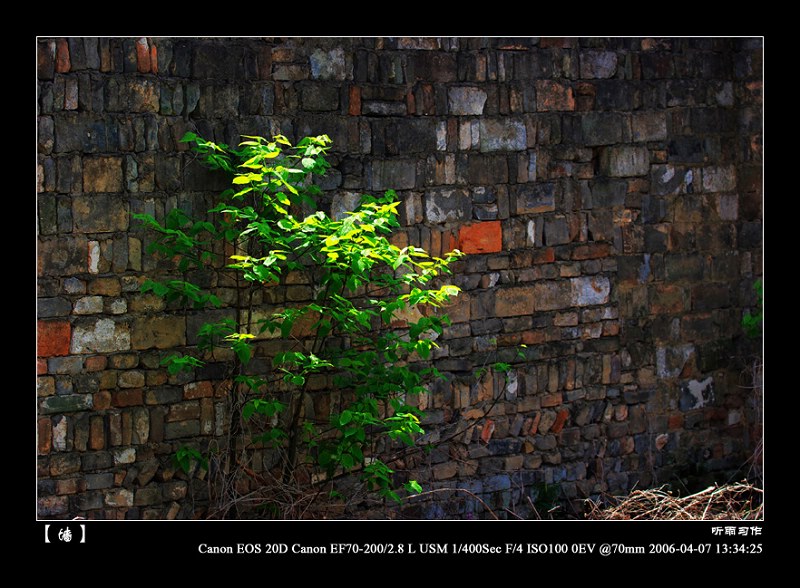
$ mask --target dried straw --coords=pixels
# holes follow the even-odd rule
[[[699,492],[683,497],[676,497],[662,487],[648,490],[635,490],[625,497],[605,497],[610,505],[602,505],[592,500],[587,500],[586,518],[594,520],[763,520],[763,490],[743,482],[724,486],[713,486]]]

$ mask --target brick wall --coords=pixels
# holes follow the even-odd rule
[[[186,477],[169,459],[179,444],[221,436],[225,393],[211,371],[172,377],[159,364],[162,351],[192,344],[200,319],[173,311],[138,287],[160,268],[144,251],[149,236],[129,218],[136,211],[162,216],[177,203],[203,212],[220,185],[199,169],[178,139],[187,131],[234,145],[241,134],[329,135],[335,141],[334,168],[324,187],[334,206],[361,192],[399,191],[405,240],[439,255],[456,246],[467,253],[453,278],[463,289],[433,361],[447,376],[424,399],[430,441],[464,431],[406,464],[426,488],[464,488],[501,514],[503,507],[525,517],[545,485],[556,488],[569,513],[586,497],[677,481],[689,485],[740,474],[761,430],[750,393],[739,384],[753,346],[743,339],[739,321],[754,301],[752,284],[761,274],[762,42],[747,38],[535,38],[193,39],[183,38],[41,38],[37,40],[38,90],[38,505],[43,518],[188,518],[205,494],[202,473]],[[471,494],[453,492],[407,506],[403,517],[486,517]],[[508,376],[474,371],[493,360],[512,363]]]

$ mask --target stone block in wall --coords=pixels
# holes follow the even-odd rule
[[[472,154],[460,154],[456,163],[456,172],[459,183],[465,181],[472,186],[484,186],[496,184],[506,184],[509,180],[508,156],[503,155]]]
[[[437,134],[436,121],[429,119],[405,120],[401,123],[389,126],[387,130],[387,146],[393,146],[392,150],[400,154],[421,153],[430,153],[436,150],[437,142]]]
[[[667,145],[667,151],[668,161],[676,163],[701,163],[709,156],[709,152],[712,148],[712,144],[707,143],[704,139],[693,136],[686,136],[684,137],[677,137],[670,140]]]
[[[623,206],[627,195],[628,184],[626,180],[621,180],[599,177],[589,183],[591,200],[587,208],[610,208]]]
[[[618,60],[616,52],[610,51],[601,51],[589,50],[580,52],[580,77],[583,79],[601,79],[610,78],[614,76],[617,70],[617,64]]]
[[[111,319],[104,318],[96,320],[85,320],[76,321],[73,328],[70,350],[72,354],[91,353],[104,353],[129,350],[131,343],[131,336],[127,325],[123,323],[118,323]]]
[[[532,286],[515,286],[513,287],[498,288],[495,293],[494,302],[494,316],[500,317],[527,316],[533,313],[535,309],[538,309],[539,301],[535,288]]]
[[[37,301],[37,318],[50,318],[69,315],[71,310],[71,303],[67,299],[59,297],[52,298],[39,298]]]
[[[309,60],[311,75],[312,79],[329,80],[344,80],[351,76],[352,68],[352,63],[348,66],[348,60],[345,51],[342,47],[336,47],[329,50],[319,48],[314,50],[309,56]]]
[[[200,424],[199,420],[185,420],[165,423],[164,427],[164,438],[168,440],[198,436],[200,433]]]
[[[692,288],[691,299],[691,304],[692,310],[699,311],[707,311],[729,307],[731,303],[731,296],[729,284],[720,283],[722,284],[707,283]]]
[[[503,151],[524,151],[527,147],[526,125],[523,121],[506,118],[499,119],[489,118],[482,118],[480,121],[480,149],[482,152]]]
[[[600,172],[611,177],[622,177],[643,176],[648,174],[650,167],[650,156],[649,151],[645,146],[627,145],[621,145],[617,146],[611,146],[603,148],[600,153]]]
[[[458,189],[436,189],[427,191],[424,198],[425,204],[426,217],[429,222],[436,223],[444,223],[470,219],[472,215],[472,204],[469,195],[466,191]]]
[[[325,111],[334,111],[339,109],[340,101],[340,90],[338,86],[322,82],[305,82],[300,87],[301,104],[303,109],[314,112]]]
[[[557,216],[545,218],[544,229],[544,233],[543,242],[549,246],[558,245],[569,243],[572,239],[568,219],[563,215],[555,215]]]
[[[186,319],[182,316],[156,316],[136,319],[131,325],[129,340],[129,348],[136,349],[167,349],[181,346],[186,344]]]
[[[122,158],[109,156],[84,158],[83,163],[83,188],[84,192],[120,192],[122,189]]]
[[[194,79],[201,79],[226,80],[230,81],[244,79],[244,48],[228,42],[221,44],[212,43],[195,44],[191,59],[191,74]]]
[[[637,112],[633,113],[631,121],[632,127],[632,137],[635,142],[648,142],[663,141],[667,139],[667,131],[666,116],[663,111],[651,111],[649,112]]]
[[[408,56],[406,70],[406,74],[409,82],[419,81],[438,82],[443,83],[456,81],[458,72],[456,55],[453,53],[421,51]]]
[[[100,195],[95,194],[83,196],[75,196],[72,200],[72,214],[75,232],[84,233],[103,233],[124,231],[128,229],[129,216],[126,205],[121,199],[105,194]]]
[[[537,311],[546,311],[566,308],[571,305],[572,293],[570,282],[565,280],[552,281],[547,281],[535,282],[534,287],[534,293],[535,307]]]
[[[536,110],[539,112],[564,111],[574,111],[576,107],[575,97],[573,89],[570,84],[549,80],[538,80],[535,82],[536,96]]]
[[[109,144],[108,137],[113,137],[113,132],[109,132],[115,123],[96,114],[88,113],[74,113],[70,112],[54,117],[54,153],[65,153],[72,152],[93,153],[106,151],[114,146]]]
[[[713,167],[704,167],[702,170],[702,187],[704,192],[728,192],[736,190],[737,182],[736,166],[715,166]]]
[[[611,292],[611,284],[608,278],[604,276],[582,276],[584,277],[571,278],[570,283],[571,295],[570,300],[574,306],[589,306],[607,303]]]
[[[657,284],[648,288],[648,299],[651,314],[677,314],[685,311],[687,306],[686,293],[683,288],[676,285],[666,284]]]
[[[416,187],[416,177],[417,173],[415,161],[403,159],[388,159],[386,160],[373,160],[367,165],[366,174],[369,187],[373,190],[382,190],[393,189],[397,190],[410,189]]]
[[[534,214],[554,211],[556,190],[555,183],[533,183],[523,184],[515,187],[516,214],[520,215],[525,214]]]
[[[60,395],[52,396],[42,399],[39,403],[39,414],[59,414],[71,412],[79,412],[91,409],[93,405],[93,398],[91,394],[70,394],[66,395]],[[54,436],[56,432],[54,429]]]
[[[463,115],[474,115],[478,116],[483,114],[487,98],[486,91],[480,88],[466,86],[464,87],[452,87],[448,89],[448,112],[452,115],[460,116]]]
[[[622,142],[623,136],[623,116],[618,113],[595,112],[585,114],[581,119],[581,128],[584,146],[609,145]]]

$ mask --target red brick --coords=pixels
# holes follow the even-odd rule
[[[573,48],[575,45],[575,39],[568,37],[543,37],[540,39],[539,46],[542,48]]]
[[[197,402],[186,402],[188,403],[175,404],[171,405],[168,413],[165,418],[165,422],[170,422],[192,420],[200,418],[200,404]]]
[[[684,294],[683,289],[675,285],[663,284],[659,284],[649,291],[650,297],[650,311],[654,314],[659,314],[680,313],[684,311]]]
[[[485,423],[482,429],[481,438],[484,443],[488,443],[490,440],[495,429],[495,423],[490,419],[486,419]]]
[[[271,79],[272,65],[272,50],[269,46],[261,49],[257,57],[258,67],[258,73],[259,79],[266,80]]]
[[[361,113],[361,89],[357,86],[352,86],[349,91],[349,114],[353,116],[359,116]]]
[[[143,393],[142,389],[129,389],[127,390],[121,390],[112,393],[112,403],[115,407],[138,406],[143,404]]]
[[[191,399],[212,397],[214,392],[211,382],[207,381],[200,382],[187,383],[184,387],[184,393],[183,397],[188,400]]]
[[[541,407],[553,407],[562,404],[562,395],[559,391],[558,393],[548,394],[543,396],[541,402]]]
[[[563,409],[558,412],[556,419],[551,428],[551,432],[555,434],[559,433],[563,428],[569,416],[569,409]]]
[[[230,380],[226,380],[218,385],[215,390],[215,397],[220,398],[226,397],[232,389],[232,383]]]
[[[69,479],[56,480],[56,495],[60,496],[65,495],[76,494],[82,485],[80,478],[69,478]]]
[[[406,105],[408,113],[414,113],[416,110],[416,104],[413,92],[410,89],[406,94]]]
[[[39,418],[37,425],[37,431],[38,451],[40,455],[46,455],[51,451],[52,443],[52,428],[50,418]]]
[[[684,423],[684,416],[681,414],[673,414],[668,419],[668,430],[674,430],[682,428]]]
[[[497,290],[495,297],[495,316],[500,317],[523,316],[531,315],[534,311],[535,303],[534,305],[535,295],[534,286],[515,286]]]
[[[48,372],[47,362],[45,359],[37,358],[37,375],[41,375],[49,373]]]
[[[498,347],[511,347],[519,345],[522,341],[522,333],[509,333],[507,334],[501,334],[497,336],[497,343]]]
[[[107,391],[101,391],[93,394],[92,406],[94,410],[103,410],[107,409],[111,407],[111,393]]]
[[[572,254],[572,259],[577,260],[581,260],[601,258],[607,257],[611,255],[612,251],[611,245],[607,243],[589,243],[589,244],[576,247]]]
[[[86,359],[84,363],[84,366],[87,372],[92,372],[101,371],[105,369],[107,365],[107,356],[94,356]]]
[[[527,331],[522,334],[522,343],[528,345],[532,345],[544,343],[546,340],[546,334],[544,330],[537,330],[533,331]]]
[[[534,417],[530,427],[529,435],[534,435],[537,433],[542,414],[541,412],[537,412]]]
[[[575,111],[575,100],[572,88],[561,83],[548,80],[536,80],[537,111]]]
[[[71,66],[68,43],[66,39],[60,39],[57,41],[55,71],[58,73],[66,73],[70,71]]]
[[[89,448],[93,450],[100,450],[105,448],[105,439],[104,420],[102,416],[92,416],[90,422],[90,429]]]
[[[158,63],[157,48],[155,44],[151,42],[150,47],[150,64],[152,73],[157,74],[158,72]]]
[[[71,326],[69,322],[65,321],[38,321],[37,328],[37,356],[42,357],[65,356],[69,354],[71,334]]]
[[[463,252],[468,254],[485,253],[490,253],[503,251],[501,221],[486,221],[463,226],[459,231],[458,244],[458,248]]]
[[[141,73],[149,73],[151,69],[150,58],[150,53],[148,43],[146,38],[139,38],[136,43],[137,63],[138,71]]]
[[[544,249],[538,250],[534,253],[533,259],[533,263],[536,264],[553,263],[555,260],[555,255],[553,247],[549,247]]]

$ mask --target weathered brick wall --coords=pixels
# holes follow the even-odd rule
[[[169,458],[181,443],[221,435],[223,400],[210,370],[187,377],[169,376],[158,363],[163,350],[192,344],[201,318],[177,313],[138,287],[158,266],[143,250],[149,237],[129,219],[132,212],[149,212],[159,217],[177,204],[203,211],[218,185],[199,169],[178,139],[187,131],[234,145],[240,134],[330,135],[335,143],[334,169],[326,185],[335,205],[358,193],[395,189],[403,200],[404,239],[439,254],[456,246],[468,253],[454,279],[465,291],[450,311],[454,323],[437,342],[436,366],[449,376],[423,399],[432,439],[475,425],[419,459],[415,476],[428,488],[464,487],[499,511],[504,507],[524,516],[544,483],[568,500],[680,480],[687,484],[736,473],[751,454],[760,430],[748,391],[740,386],[747,348],[738,322],[753,302],[752,284],[761,273],[761,135],[762,45],[760,39],[560,39],[542,38],[190,39],[38,38],[38,429],[39,509],[40,517],[149,518],[189,517],[203,488],[176,470]],[[406,516],[485,516],[468,494],[439,495],[406,511]],[[513,363],[508,379],[490,372],[477,378],[474,370],[495,360]],[[302,284],[284,292],[289,300],[303,298]]]

